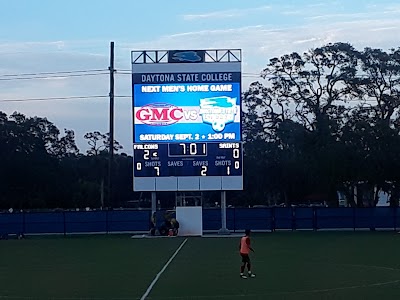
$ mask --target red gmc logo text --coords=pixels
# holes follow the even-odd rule
[[[163,103],[153,103],[142,107],[136,112],[135,117],[139,120],[145,124],[149,125],[158,126],[162,126],[174,124],[183,118],[183,109],[175,106],[171,104]]]

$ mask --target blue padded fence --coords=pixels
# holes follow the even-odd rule
[[[400,224],[400,209],[388,207],[362,208],[337,208],[311,207],[285,208],[279,207],[275,208],[227,208],[227,228],[232,231],[239,231],[249,228],[262,231],[287,230],[293,230],[350,229],[354,230],[361,229],[387,229],[396,230]],[[151,212],[147,210],[100,210],[98,211],[30,212],[8,213],[0,213],[0,235],[21,233],[28,234],[55,234],[92,233],[133,232],[137,231],[143,232],[148,230]],[[208,231],[217,231],[221,226],[221,212],[219,208],[203,209],[203,230]]]

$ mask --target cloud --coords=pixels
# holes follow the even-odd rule
[[[207,30],[188,32],[174,34],[163,37],[165,38],[172,39],[184,37],[199,36],[207,36],[211,34],[212,35],[219,35],[230,34],[234,33],[247,32],[250,30],[255,29],[259,29],[265,27],[262,25],[254,25],[252,26],[248,26],[236,28],[220,29],[211,30]]]
[[[379,31],[390,30],[394,30],[398,31],[399,29],[398,27],[392,26],[391,27],[387,27],[373,28],[369,30],[372,31]]]
[[[328,20],[328,18],[331,23],[332,19],[336,19],[336,20],[340,18],[345,19],[347,19],[352,18],[350,19],[358,18],[362,18],[369,17],[372,15],[369,13],[358,13],[348,14],[342,13],[344,14],[327,14],[312,16],[304,18],[307,20],[321,20],[326,21]]]
[[[38,42],[34,41],[14,42],[4,41],[0,40],[0,55],[6,55],[23,54],[32,55],[30,54],[59,53],[68,55],[77,54],[83,54],[86,56],[103,56],[108,54],[109,50],[109,41],[101,40],[71,40],[65,41],[61,40],[57,41],[40,41]]]
[[[245,16],[250,14],[268,10],[272,9],[271,8],[271,6],[260,6],[260,7],[244,9],[232,9],[228,10],[216,11],[200,14],[189,14],[183,15],[183,19],[187,21],[191,21],[209,19],[219,19],[237,17]]]
[[[392,5],[387,5],[387,6],[383,8],[383,13],[386,14],[399,14],[400,12],[400,6],[399,4],[396,4]]]
[[[308,38],[310,39],[299,40],[293,41],[293,44],[303,44],[307,43],[314,42],[318,41],[318,38]]]
[[[313,4],[308,4],[307,7],[312,8],[317,7],[321,7],[326,6],[326,3],[317,3]]]
[[[43,49],[47,49],[48,51],[61,50],[64,48],[65,44],[63,41],[40,42],[32,42],[26,41],[28,42],[0,42],[0,53],[2,54],[28,52],[30,53],[38,51],[43,51]]]

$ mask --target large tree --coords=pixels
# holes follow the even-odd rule
[[[54,207],[58,205],[57,200],[63,197],[65,191],[61,189],[62,183],[69,180],[69,178],[63,178],[60,170],[60,159],[70,156],[75,156],[79,153],[75,143],[73,130],[65,130],[65,136],[60,136],[60,133],[56,126],[45,118],[35,117],[27,117],[20,113],[14,113],[7,117],[6,113],[0,113],[0,156],[2,167],[0,173],[1,178],[0,181],[2,192],[0,196],[0,206],[4,208],[9,207],[21,208],[34,207]]]
[[[354,175],[351,181],[354,186],[365,187],[374,194],[366,197],[367,201],[359,200],[358,205],[362,206],[364,201],[369,205],[376,205],[378,201],[378,191],[383,189],[395,195],[400,186],[398,186],[399,178],[397,170],[400,163],[398,153],[400,149],[399,131],[400,87],[400,69],[399,50],[392,49],[387,52],[381,49],[365,48],[359,55],[359,71],[353,80],[352,89],[358,100],[357,105],[350,108],[345,118],[346,122],[343,128],[342,140],[348,150],[355,153],[352,163],[353,168],[348,173]]]
[[[340,157],[334,149],[339,149],[338,140],[346,103],[354,98],[352,91],[352,83],[357,71],[358,52],[350,45],[345,43],[335,43],[307,51],[301,55],[295,52],[276,58],[272,58],[262,73],[265,83],[254,82],[244,94],[245,110],[245,130],[246,141],[261,139],[268,143],[272,142],[277,143],[280,149],[279,160],[283,171],[281,181],[287,183],[282,192],[286,194],[292,194],[292,201],[296,195],[296,190],[299,198],[308,193],[316,192],[324,194],[330,194],[336,185],[338,172],[337,161]]]

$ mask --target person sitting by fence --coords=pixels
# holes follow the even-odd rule
[[[153,212],[150,220],[150,234],[151,236],[155,236],[156,232],[156,212]]]
[[[171,223],[169,219],[165,219],[161,226],[160,225],[159,233],[160,231],[160,235],[164,236],[168,236],[170,229],[172,229],[172,227]]]
[[[171,220],[173,235],[176,236],[177,236],[179,232],[179,226],[180,226],[178,221],[174,218],[172,219]]]

